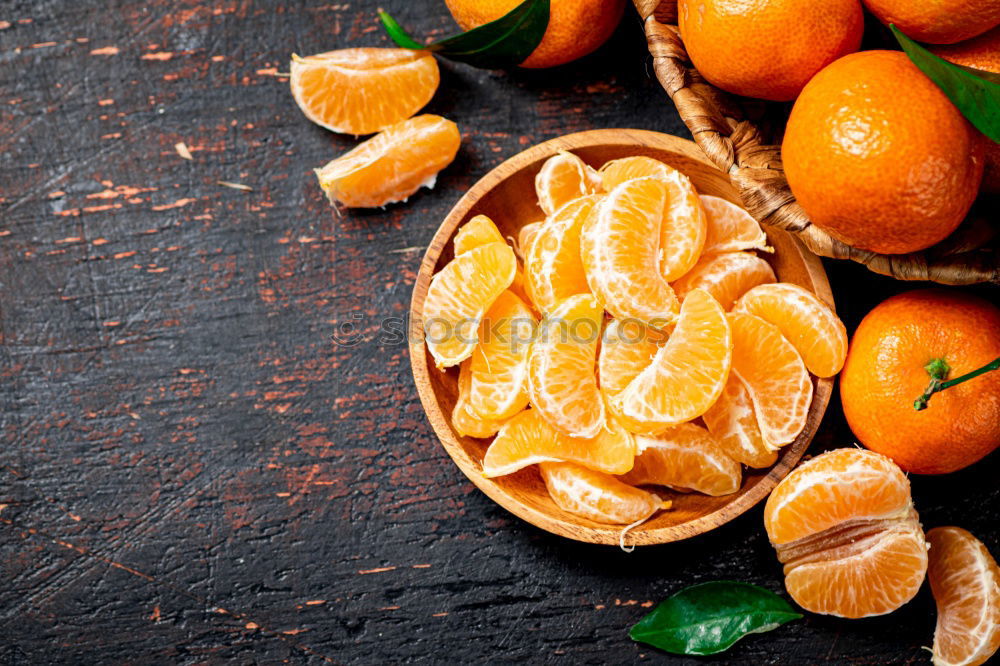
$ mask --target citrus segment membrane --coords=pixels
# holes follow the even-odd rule
[[[678,298],[683,300],[689,291],[697,288],[707,290],[728,311],[732,308],[737,299],[749,290],[759,285],[776,282],[776,277],[768,261],[748,252],[727,252],[729,253],[705,255],[688,273],[672,284]]]
[[[541,463],[539,469],[551,498],[563,510],[600,523],[615,524],[628,524],[644,520],[661,508],[661,501],[654,494],[628,485],[609,475],[568,463]]]
[[[745,210],[739,206],[719,197],[701,194],[700,199],[706,217],[707,227],[703,255],[726,253],[752,249],[766,251],[774,251],[767,244],[767,236],[757,221]]]
[[[531,342],[534,337],[537,320],[529,307],[510,289],[501,293],[481,321],[478,336],[478,343],[471,357],[471,381],[469,397],[470,412],[489,420],[504,420],[514,415],[528,405],[527,384],[527,365]]]
[[[502,424],[501,422],[487,420],[470,412],[468,398],[470,390],[471,378],[470,368],[471,360],[465,360],[460,365],[458,385],[459,393],[451,414],[452,426],[459,435],[480,438],[490,438],[498,432]]]
[[[539,206],[546,215],[551,215],[564,205],[578,198],[595,192],[599,183],[596,173],[577,156],[569,152],[562,151],[546,160],[535,179],[535,185]]]
[[[716,440],[706,429],[691,423],[685,423],[668,429],[655,437],[636,436],[637,455],[632,470],[618,478],[630,485],[662,485],[681,491],[695,491],[714,496],[728,495],[739,490],[741,482],[741,471],[740,464],[727,455]]]
[[[777,448],[768,445],[763,439],[752,400],[745,386],[735,372],[730,372],[726,385],[716,402],[701,416],[708,430],[716,439],[721,449],[729,456],[741,463],[753,468],[765,468],[771,466],[777,460]]]

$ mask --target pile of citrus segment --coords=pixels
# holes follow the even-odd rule
[[[512,220],[521,233],[508,243],[491,220],[479,214],[457,230],[453,258],[431,279],[422,313],[425,341],[438,369],[459,366],[458,393],[451,424],[459,435],[493,439],[482,462],[483,475],[496,478],[536,464],[554,502],[565,511],[602,523],[625,524],[644,520],[668,505],[669,492],[695,492],[718,496],[736,493],[742,482],[742,465],[757,468],[773,465],[780,450],[804,430],[813,393],[811,374],[826,378],[839,372],[847,351],[846,330],[831,308],[803,287],[778,282],[770,264],[757,254],[770,251],[765,234],[751,216],[728,200],[698,194],[688,177],[658,160],[638,155],[610,161],[597,171],[574,154],[562,151],[545,161],[534,182],[544,221]]]

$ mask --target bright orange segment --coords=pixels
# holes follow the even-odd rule
[[[478,341],[478,330],[482,317],[504,290],[512,284],[517,267],[514,252],[506,243],[496,242],[477,247],[456,257],[431,278],[423,310],[423,323],[426,343],[439,369],[455,365],[472,355]]]
[[[474,248],[492,242],[506,242],[496,225],[488,216],[479,214],[474,217],[460,227],[456,232],[454,239],[454,254],[457,256]]]
[[[635,318],[656,328],[662,328],[676,318],[678,302],[671,287],[660,271],[660,255],[659,240],[664,211],[669,204],[667,187],[661,179],[646,177],[627,181],[616,187],[597,206],[584,225],[581,241],[581,252],[588,282],[593,293],[610,313],[619,318]]]
[[[762,284],[751,289],[738,299],[733,311],[755,315],[776,326],[799,353],[808,370],[819,377],[831,377],[840,371],[847,356],[848,342],[846,328],[829,305],[819,300],[814,294],[799,286],[787,283]]]
[[[661,485],[684,491],[695,491],[714,496],[721,496],[737,492],[741,483],[741,465],[725,453],[716,439],[706,429],[691,423],[685,423],[668,429],[656,437],[636,436],[637,453],[633,470],[618,478],[630,485]]]
[[[527,369],[528,357],[537,322],[530,308],[510,290],[506,290],[498,297],[481,322],[478,335],[478,343],[471,357],[471,381],[469,399],[470,412],[489,420],[503,420],[511,417],[528,405],[527,384]]]
[[[976,666],[986,663],[1000,648],[1000,568],[983,543],[966,530],[956,527],[938,527],[927,532],[927,540],[930,544],[928,577],[938,611],[933,650],[933,663],[937,666]]]
[[[714,296],[726,311],[730,310],[737,299],[747,291],[758,285],[776,282],[776,277],[770,265],[763,259],[747,252],[727,252],[729,253],[706,255],[687,273],[672,285],[678,298],[682,300],[691,289],[704,289]]]
[[[617,424],[611,423],[594,438],[569,437],[552,427],[537,409],[529,409],[521,412],[504,424],[487,451],[483,463],[483,474],[489,478],[509,474],[535,463],[557,461],[572,462],[585,467],[610,474],[624,473],[632,468],[635,454],[635,443],[633,437]]]
[[[725,385],[731,366],[733,339],[725,313],[717,302],[705,291],[695,290],[689,294],[681,308],[679,321],[666,343],[660,347],[651,363],[617,396],[610,401],[626,427],[634,432],[654,434],[668,427],[689,421],[702,415],[717,400]]]
[[[546,160],[536,177],[535,186],[539,205],[546,215],[553,215],[559,208],[578,198],[595,192],[599,181],[595,172],[578,157],[570,152],[562,151]]]
[[[777,327],[755,316],[742,313],[729,313],[733,339],[732,370],[744,384],[753,402],[763,439],[772,447],[780,447],[792,442],[805,427],[813,394],[813,384],[798,352],[782,335]]]
[[[531,244],[538,231],[542,228],[543,221],[527,223],[520,228],[518,235],[518,248],[522,256],[526,256],[530,250]]]
[[[657,177],[663,179],[667,178],[675,170],[659,160],[645,156],[631,156],[606,162],[598,171],[604,191],[609,192],[622,183],[633,179],[645,177]]]
[[[468,398],[471,384],[471,374],[470,370],[471,360],[467,359],[461,363],[460,367],[458,385],[459,393],[451,415],[453,428],[459,435],[480,438],[489,438],[496,434],[502,426],[501,422],[486,420],[477,415],[473,414],[469,408]]]
[[[334,132],[358,135],[377,132],[412,116],[430,100],[439,85],[439,69],[433,56],[429,52],[403,49],[371,48],[350,48],[323,53],[302,58],[293,54],[290,72],[291,91],[298,106],[310,120]]]
[[[608,323],[603,334],[598,361],[600,389],[606,398],[615,396],[622,392],[641,371],[651,364],[659,348],[669,337],[667,333],[650,328],[636,321],[614,319]]]
[[[377,207],[407,199],[421,187],[433,188],[438,173],[452,162],[458,150],[461,138],[456,124],[440,116],[425,114],[392,125],[316,171],[320,185],[332,203],[340,203],[349,207]]]
[[[739,206],[719,197],[701,194],[700,200],[706,215],[707,231],[703,254],[718,254],[752,249],[768,250],[766,235],[758,223],[749,213]]]
[[[891,612],[913,598],[921,586],[927,567],[927,551],[923,533],[911,501],[909,482],[901,470],[886,457],[861,449],[847,448],[825,453],[801,465],[781,481],[769,497],[765,507],[764,524],[771,542],[784,566],[786,590],[798,604],[809,611],[852,618],[866,617]]]
[[[629,524],[646,519],[662,507],[662,502],[652,493],[630,486],[609,475],[568,463],[541,463],[539,469],[551,498],[563,510],[600,523],[617,524]]]
[[[730,457],[752,468],[763,468],[771,466],[777,459],[777,449],[768,445],[763,439],[749,392],[735,373],[730,373],[725,387],[716,402],[701,416],[707,428],[717,440],[721,449]]]
[[[589,438],[597,436],[605,426],[605,408],[597,385],[596,370],[597,349],[603,322],[603,310],[591,295],[577,295],[564,300],[543,322],[529,355],[529,393],[531,404],[555,428],[572,437]]]
[[[583,225],[601,198],[598,194],[578,198],[557,210],[555,214],[550,216],[530,240],[530,246],[524,256],[527,290],[537,308],[544,313],[551,313],[560,302],[573,295],[590,293],[580,253],[580,235]]]

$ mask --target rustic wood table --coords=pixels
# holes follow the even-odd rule
[[[385,210],[336,214],[326,203],[310,171],[356,143],[309,124],[292,102],[285,77],[289,55],[360,45],[388,45],[371,2],[7,0],[0,11],[0,423],[0,663],[385,663],[390,661],[611,663],[641,661],[691,663],[630,642],[626,630],[654,603],[692,582],[734,578],[782,591],[781,570],[762,529],[760,507],[709,535],[678,544],[625,552],[554,538],[509,515],[472,487],[437,444],[415,395],[404,341],[381,328],[400,330],[424,244],[463,191],[503,159],[540,140],[591,127],[639,127],[688,136],[651,72],[640,25],[631,8],[613,40],[595,56],[554,71],[487,72],[443,62],[441,88],[427,109],[459,123],[464,148],[434,189]],[[926,663],[935,618],[927,589],[893,615],[859,622],[812,616],[736,645],[715,663]],[[916,503],[926,526],[961,523],[1000,554],[1000,458],[945,478],[914,478]],[[872,304],[905,287],[848,265],[827,263],[841,313],[852,329]],[[454,26],[440,0],[383,0],[383,5],[418,36],[443,36]],[[835,401],[812,452],[853,443]],[[183,159],[174,148],[183,141],[193,159]]]

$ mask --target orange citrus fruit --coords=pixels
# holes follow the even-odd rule
[[[909,0],[864,0],[864,4],[885,25],[893,24],[908,36],[918,41],[936,44],[950,44],[974,37],[1000,24],[1000,4],[993,0],[939,0],[916,2]]]
[[[756,220],[743,208],[724,199],[708,195],[700,195],[700,200],[706,216],[707,226],[706,240],[702,251],[704,255],[725,253],[751,249],[770,250],[767,244],[767,236]]]
[[[596,371],[597,352],[603,320],[603,310],[592,296],[580,294],[563,300],[543,321],[529,353],[528,374],[529,395],[532,406],[555,428],[572,437],[588,438],[597,436],[606,425],[605,410],[597,384]]]
[[[487,420],[476,414],[473,414],[469,408],[469,397],[471,382],[471,374],[470,370],[471,360],[467,359],[461,363],[459,372],[458,389],[458,396],[452,411],[452,426],[459,435],[480,438],[489,438],[496,434],[502,426],[502,422]]]
[[[423,324],[426,342],[438,368],[453,366],[472,355],[478,341],[478,330],[482,317],[500,295],[513,281],[517,266],[514,252],[506,243],[492,242],[472,249],[454,258],[432,277],[423,307]]]
[[[722,254],[712,254],[704,256],[691,270],[672,284],[678,298],[683,300],[692,289],[701,289],[708,291],[727,312],[739,297],[752,288],[764,284],[775,282],[776,277],[769,263],[763,259],[749,252],[727,252]]]
[[[914,402],[930,384],[929,362],[941,360],[946,366],[945,379],[955,378],[977,369],[1000,357],[1000,309],[982,298],[952,290],[930,289],[906,292],[890,298],[874,308],[861,322],[853,337],[841,378],[841,398],[847,422],[862,444],[895,460],[903,469],[911,473],[938,474],[958,470],[978,461],[1000,445],[1000,371],[989,372],[932,395],[923,411],[916,411]]]
[[[543,221],[528,223],[520,227],[517,240],[518,248],[522,256],[526,256],[530,249],[531,243],[537,233],[542,227]]]
[[[628,524],[644,520],[661,508],[665,508],[658,497],[644,490],[632,487],[609,475],[569,463],[540,463],[539,470],[551,498],[563,510],[600,523],[619,524]]]
[[[481,321],[478,337],[478,343],[471,357],[471,380],[469,396],[469,408],[471,413],[489,420],[499,421],[511,417],[526,407],[528,402],[527,387],[527,369],[528,357],[537,322],[530,308],[510,290],[501,293]]]
[[[547,216],[551,216],[564,205],[578,198],[595,192],[600,181],[595,171],[577,156],[567,151],[562,151],[546,160],[535,179],[535,186],[539,206]]]
[[[814,74],[841,56],[856,51],[860,45],[863,28],[863,13],[859,0],[827,0],[818,4],[812,0],[678,0],[680,34],[688,55],[700,74],[711,83],[731,93],[777,101],[793,100]]]
[[[479,214],[475,216],[456,230],[453,242],[455,257],[476,247],[493,242],[506,242],[496,225],[488,216]]]
[[[927,532],[926,539],[930,543],[928,577],[937,608],[938,615],[933,648],[933,663],[939,666],[961,665],[976,666],[986,663],[1000,648],[1000,568],[983,543],[966,530],[956,527],[938,527]]]
[[[802,359],[794,347],[781,333],[780,329],[758,317],[742,313],[730,313],[728,317],[733,339],[732,370],[744,384],[752,400],[763,439],[773,448],[791,443],[805,427],[813,394],[813,385]]]
[[[726,385],[716,402],[701,416],[708,430],[716,439],[720,447],[729,457],[752,468],[763,468],[771,466],[777,460],[777,448],[769,445],[763,439],[752,400],[744,384],[735,373],[730,372]]]
[[[784,567],[786,590],[802,608],[812,612],[850,618],[860,618],[889,613],[916,596],[925,576],[928,559],[924,535],[912,503],[909,482],[903,472],[888,458],[862,449],[845,448],[827,452],[800,465],[779,483],[768,498],[764,513],[765,529]]]
[[[628,485],[660,485],[683,491],[694,491],[713,496],[727,495],[737,491],[741,483],[741,465],[727,455],[716,440],[706,429],[691,423],[685,423],[669,428],[655,437],[636,436],[637,453],[632,471],[618,477]]]
[[[594,470],[615,474],[626,473],[634,464],[635,444],[633,436],[613,422],[595,438],[570,437],[553,428],[537,409],[527,409],[505,422],[488,448],[483,463],[483,474],[489,478],[509,474],[535,463],[550,461],[572,462]]]
[[[439,70],[435,58],[428,52],[385,48],[348,48],[305,57],[293,55],[290,72],[291,91],[298,106],[310,120],[334,132],[358,135],[377,132],[412,116],[430,101],[439,84]]]
[[[755,315],[776,326],[799,353],[807,369],[818,377],[831,377],[840,371],[846,358],[848,346],[846,328],[829,305],[823,302],[811,292],[797,285],[785,283],[757,285],[738,299],[733,311]]]
[[[534,304],[543,313],[551,313],[560,302],[573,295],[590,293],[580,253],[580,236],[583,225],[600,199],[599,194],[577,198],[559,209],[531,236],[529,248],[524,255],[526,286]]]
[[[717,302],[704,290],[693,290],[682,304],[677,324],[667,341],[659,348],[650,364],[637,375],[622,392],[609,401],[626,427],[634,432],[654,434],[668,427],[689,421],[704,414],[722,392],[728,376],[732,357],[733,339],[725,313]]]
[[[668,334],[662,331],[650,328],[634,320],[613,319],[607,325],[603,334],[598,360],[599,386],[606,399],[616,396],[643,370],[650,365],[660,347],[668,338]]]
[[[890,254],[906,253],[924,249],[947,237],[964,218],[978,192],[984,163],[982,138],[945,95],[903,52],[874,50],[848,55],[823,69],[809,82],[791,110],[782,145],[782,161],[791,191],[814,223],[836,238],[856,248]]]
[[[610,37],[621,18],[625,4],[625,0],[551,0],[549,12],[549,22],[541,42],[520,66],[528,68],[546,68],[568,63],[594,51]],[[445,0],[452,15],[463,30],[469,30],[500,18],[520,4],[524,0]]]
[[[404,201],[421,187],[433,188],[438,173],[452,162],[458,150],[461,138],[455,123],[440,116],[426,114],[402,121],[391,126],[315,171],[321,187],[332,203],[340,203],[349,207],[380,207],[392,202]]]

